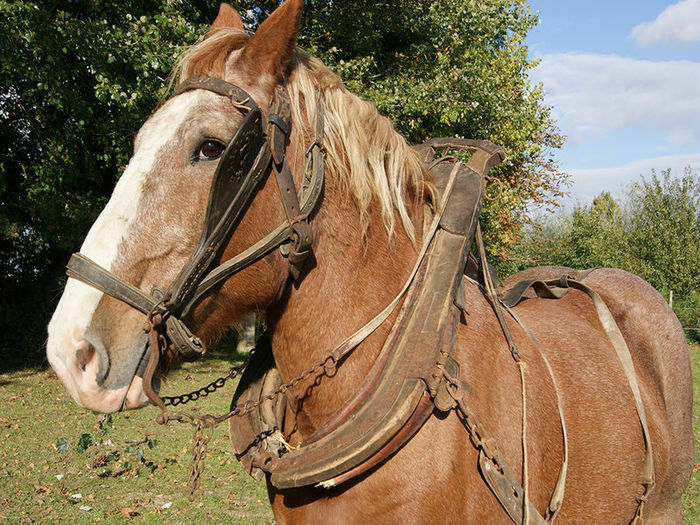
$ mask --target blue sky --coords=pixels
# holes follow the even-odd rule
[[[531,56],[541,59],[541,65],[530,74],[534,81],[544,83],[547,104],[553,107],[553,114],[568,142],[557,155],[564,170],[572,175],[569,202],[587,203],[604,189],[620,197],[625,186],[642,175],[649,176],[652,169],[670,169],[679,176],[686,165],[700,171],[700,0],[665,1],[651,0],[591,0],[584,2],[569,0],[529,0],[532,10],[539,13],[541,23],[527,36]]]

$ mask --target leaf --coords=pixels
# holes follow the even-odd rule
[[[50,492],[50,489],[45,486],[35,483],[33,484],[35,490],[38,494],[42,494]]]
[[[55,445],[56,449],[61,452],[65,452],[69,450],[69,444],[66,438],[64,437],[58,439]]]
[[[87,433],[83,433],[80,437],[76,446],[76,450],[80,453],[84,452],[93,444],[93,440],[91,434]]]
[[[123,518],[130,519],[136,516],[140,515],[139,511],[133,508],[127,507],[125,507],[120,509],[119,513]]]

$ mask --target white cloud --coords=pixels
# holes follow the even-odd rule
[[[700,141],[700,90],[697,83],[700,78],[700,62],[684,61],[655,62],[608,55],[567,53],[541,56],[542,62],[533,73],[534,80],[543,82],[546,93],[546,102],[554,107],[554,116],[572,144],[604,139],[610,130],[651,131],[662,134],[670,145],[691,144]]]
[[[640,176],[650,178],[652,168],[659,174],[662,170],[671,169],[672,176],[682,176],[686,167],[690,166],[696,174],[700,173],[700,152],[681,155],[672,155],[642,160],[610,168],[569,170],[572,185],[569,191],[571,196],[567,199],[567,204],[572,204],[578,202],[584,204],[590,203],[592,199],[603,191],[610,191],[614,197],[620,197],[625,189],[632,182],[640,180]]]
[[[685,45],[700,41],[700,0],[683,0],[668,7],[653,21],[640,24],[633,29],[629,37],[641,46],[649,46],[660,43],[671,45]]]

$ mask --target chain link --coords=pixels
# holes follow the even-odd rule
[[[212,439],[215,427],[233,417],[241,417],[260,407],[263,403],[273,400],[279,395],[287,392],[314,375],[325,374],[331,376],[335,374],[337,360],[332,354],[324,358],[289,381],[281,385],[274,391],[261,397],[258,401],[248,400],[243,403],[235,405],[229,412],[218,417],[210,414],[201,415],[190,412],[180,412],[167,415],[164,421],[173,421],[190,424],[194,427],[193,448],[188,484],[190,500],[193,499],[196,491],[200,485],[209,443]],[[257,347],[251,351],[249,356],[243,364],[232,368],[227,375],[216,380],[206,386],[187,394],[162,398],[165,405],[174,407],[195,401],[223,387],[227,381],[240,375],[248,365],[257,351],[269,350],[268,346],[261,349]]]
[[[503,470],[500,460],[500,456],[495,439],[488,437],[480,425],[478,420],[474,413],[470,410],[466,402],[464,394],[460,388],[457,378],[452,377],[447,371],[443,369],[443,376],[448,385],[447,390],[456,403],[456,411],[468,434],[475,448],[482,451],[487,458],[494,464],[499,471]]]
[[[205,397],[224,387],[227,381],[240,375],[248,365],[256,352],[257,348],[253,348],[248,357],[242,364],[236,367],[232,367],[229,371],[227,375],[219,378],[205,386],[189,393],[175,396],[162,396],[161,398],[166,406],[171,406],[175,407],[186,404],[190,402],[197,401],[202,397]]]

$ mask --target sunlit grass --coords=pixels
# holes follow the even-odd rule
[[[51,371],[23,371],[0,375],[0,522],[124,523],[124,518],[131,518],[131,523],[271,523],[272,519],[264,484],[255,482],[243,472],[232,454],[226,425],[217,430],[211,443],[201,487],[194,502],[188,501],[186,484],[191,454],[191,427],[177,424],[161,427],[154,422],[156,408],[113,415],[111,420],[101,421],[101,416],[77,407]],[[695,472],[684,498],[684,524],[700,523],[700,345],[691,345],[691,358],[693,365],[695,398],[693,421],[696,444]],[[220,354],[200,362],[186,363],[172,374],[172,378],[164,388],[165,393],[183,393],[225,374],[231,364]],[[218,414],[226,412],[235,385],[228,385],[224,390],[200,402],[202,410]]]
[[[683,498],[683,513],[684,523],[691,524],[695,524],[700,523],[700,344],[694,344],[690,346],[691,363],[693,370],[693,388],[694,392],[693,413],[693,429],[695,441],[695,464],[690,484]]]
[[[272,519],[264,484],[257,483],[242,471],[231,451],[226,424],[217,430],[210,445],[201,487],[194,502],[188,501],[186,483],[190,465],[192,429],[187,425],[177,424],[161,427],[154,422],[156,408],[112,415],[111,420],[101,421],[101,416],[76,406],[51,371],[32,371],[0,374],[0,523],[36,522],[93,523],[123,523],[126,516],[134,523],[270,523]],[[171,393],[187,392],[224,374],[231,366],[220,354],[199,363],[185,363],[163,389]],[[223,391],[200,402],[203,411],[219,414],[227,411],[234,385],[227,385]]]

